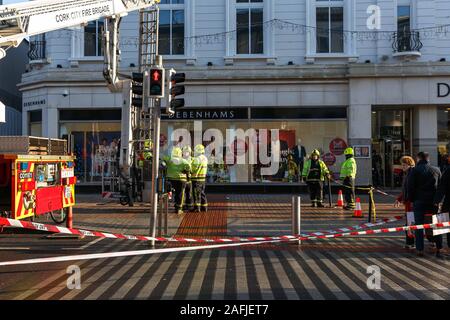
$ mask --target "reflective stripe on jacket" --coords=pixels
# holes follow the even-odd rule
[[[343,163],[341,167],[340,176],[341,179],[348,177],[355,178],[357,173],[357,166],[356,161],[353,157],[348,159],[344,162]]]
[[[188,161],[180,157],[172,157],[166,160],[167,168],[167,179],[171,180],[186,181],[187,179],[187,174],[185,174],[191,170],[191,166]]]
[[[320,181],[324,181],[325,180],[325,176],[329,174],[329,172],[328,168],[325,163],[321,160],[319,158],[318,163],[319,161],[320,173]],[[310,158],[305,164],[303,169],[302,176],[308,180],[306,181],[318,181],[315,179],[307,179],[309,175],[311,167],[312,160]]]
[[[208,159],[204,155],[200,155],[193,158],[192,157],[191,174],[191,180],[196,181],[205,181],[206,179],[208,163]]]

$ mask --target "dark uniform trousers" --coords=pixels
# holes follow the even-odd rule
[[[174,190],[174,195],[175,209],[180,211],[183,207],[184,201],[184,196],[186,184],[186,181],[172,180],[170,180],[171,185]]]
[[[193,182],[191,181],[187,181],[185,187],[185,192],[184,203],[184,210],[191,210],[193,207]]]
[[[206,212],[207,210],[208,205],[205,191],[206,183],[205,181],[192,181],[194,200],[194,209],[199,209]]]
[[[307,181],[307,183],[309,190],[311,201],[313,204],[316,203],[322,203],[323,201],[323,182],[321,181]]]
[[[343,185],[347,187],[344,188],[344,195],[345,201],[348,207],[351,208],[355,208],[355,188],[354,186],[355,182],[353,178],[347,177],[346,177],[343,182]]]

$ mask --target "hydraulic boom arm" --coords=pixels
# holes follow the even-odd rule
[[[5,47],[18,46],[24,38],[60,29],[81,25],[97,19],[114,17],[117,18],[125,16],[130,12],[150,7],[160,2],[160,0],[40,0],[29,2],[0,6],[0,48]]]

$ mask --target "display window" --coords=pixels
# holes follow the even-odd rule
[[[223,140],[223,150],[215,150],[209,157],[208,175],[207,179],[208,183],[298,183],[304,163],[314,149],[318,149],[323,159],[335,177],[338,177],[341,163],[346,159],[342,152],[347,145],[347,120],[326,120],[273,121],[267,120],[262,121],[246,120],[222,121],[197,121],[197,125],[192,121],[162,121],[161,130],[165,142],[161,146],[161,151],[164,155],[168,155],[173,146],[183,146],[187,144],[193,145],[199,141],[195,134],[195,130],[201,129],[200,139],[205,147],[218,142],[215,137],[211,138],[210,134],[212,129],[219,132]],[[272,156],[270,130],[278,130],[280,144],[276,145],[279,160],[277,169],[270,175],[262,175],[263,168],[270,168],[272,164],[262,163],[258,157],[251,162],[249,149],[250,139],[254,139],[258,149],[267,150],[268,157]],[[227,139],[227,132],[231,136],[240,129],[248,134],[243,139]],[[267,134],[266,138],[261,140],[261,133]],[[261,141],[266,141],[268,145],[263,146]],[[182,139],[177,135],[184,132]],[[191,141],[186,141],[186,136],[190,137]],[[223,161],[217,161],[216,157],[220,157]],[[237,161],[240,156],[241,162]]]
[[[372,114],[372,180],[374,185],[393,188],[401,187],[403,178],[403,172],[400,161],[403,156],[412,154],[412,133],[411,129],[412,117],[412,109],[399,109],[398,107],[386,108],[373,109]]]
[[[441,170],[445,170],[445,168],[449,162],[447,158],[449,157],[450,149],[450,107],[439,107],[438,110],[438,153],[439,157],[438,158],[438,163]]]
[[[32,136],[41,137],[42,135],[42,110],[36,110],[32,111],[29,111],[28,114],[29,119],[28,128],[29,135]]]
[[[63,137],[69,135],[73,135],[74,147],[74,153],[76,157],[75,164],[75,174],[80,183],[97,183],[101,182],[102,176],[111,176],[115,175],[115,170],[118,170],[118,164],[121,130],[120,122],[60,122],[60,136]]]

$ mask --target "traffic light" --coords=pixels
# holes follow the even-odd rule
[[[185,85],[178,85],[185,82],[185,73],[178,73],[172,68],[169,75],[170,77],[168,85],[168,91],[169,89],[168,98],[168,106],[166,112],[169,114],[174,114],[176,109],[184,108],[185,104],[185,98],[176,98],[177,96],[185,94]]]
[[[150,70],[149,78],[150,76],[150,95],[148,95],[152,98],[163,98],[164,96],[164,81],[165,73],[163,68],[154,68]]]
[[[137,108],[142,108],[143,106],[143,73],[137,73],[133,72],[132,75],[132,87],[131,85],[132,90],[131,105]]]

